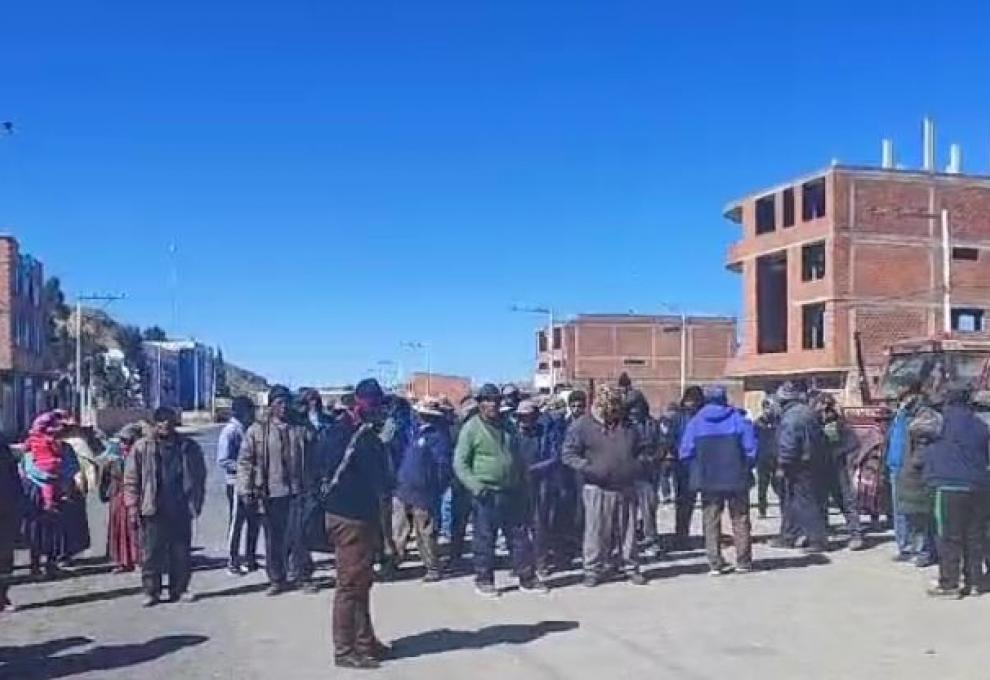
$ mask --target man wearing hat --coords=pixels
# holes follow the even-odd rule
[[[456,447],[454,464],[456,475],[473,496],[475,581],[476,591],[483,597],[498,597],[499,593],[494,584],[495,550],[499,530],[505,535],[522,591],[546,592],[547,588],[536,576],[527,512],[527,474],[516,429],[500,411],[502,399],[498,387],[487,383],[478,391],[479,414],[467,422],[461,430]]]
[[[689,467],[685,462],[678,460],[675,466],[676,493],[675,500],[675,526],[674,549],[686,550],[690,548],[690,530],[694,511],[697,500],[697,490],[691,487]],[[704,396],[702,388],[692,384],[685,389],[677,412],[672,419],[672,437],[675,443],[675,450],[679,451],[680,443],[687,425],[704,404]]]
[[[413,406],[418,418],[413,439],[402,456],[397,476],[396,496],[393,501],[393,516],[392,521],[396,567],[405,559],[410,533],[414,533],[420,555],[426,569],[424,582],[431,583],[441,580],[441,567],[437,542],[437,516],[442,496],[450,481],[453,452],[444,410],[437,399],[427,397]]]
[[[720,575],[732,571],[721,554],[721,529],[723,513],[727,506],[731,520],[736,554],[736,568],[740,573],[752,571],[752,560],[749,491],[751,484],[751,472],[756,462],[757,447],[753,425],[735,408],[729,405],[725,389],[720,386],[709,386],[704,391],[706,403],[688,424],[682,436],[679,451],[679,460],[689,466],[691,487],[701,492],[705,547],[711,575]]]
[[[261,520],[256,508],[247,507],[238,496],[236,488],[238,462],[246,429],[254,422],[255,405],[248,397],[238,396],[232,400],[232,416],[219,435],[217,450],[217,458],[218,464],[225,476],[228,505],[228,551],[229,555],[228,572],[234,575],[242,575],[257,570],[256,552]],[[247,528],[247,544],[244,551],[244,559],[241,558],[241,539],[245,524]]]
[[[303,491],[302,474],[305,443],[305,429],[289,419],[292,395],[288,388],[277,384],[269,391],[267,417],[251,425],[245,433],[239,458],[237,483],[238,493],[247,507],[259,509],[263,514],[266,550],[266,569],[270,583],[268,594],[273,596],[281,594],[290,588],[288,563],[289,547],[290,514],[295,497]]]
[[[370,615],[370,592],[374,579],[373,567],[376,547],[379,540],[381,502],[388,488],[387,453],[380,437],[385,418],[384,408],[385,394],[375,379],[366,379],[356,386],[352,420],[354,427],[345,446],[335,448],[328,462],[328,474],[321,484],[319,498],[326,515],[327,532],[336,552],[337,579],[332,618],[335,664],[339,667],[357,669],[376,668],[391,651],[376,638]]]
[[[787,381],[777,389],[776,400],[781,410],[781,418],[777,429],[778,467],[782,471],[785,483],[780,536],[772,542],[773,547],[794,548],[801,536],[807,540],[806,552],[821,553],[827,549],[827,520],[821,509],[825,504],[829,464],[824,434],[820,423],[814,411],[807,402],[807,394],[801,385]]]
[[[558,511],[560,470],[559,456],[550,447],[536,403],[528,399],[520,402],[516,410],[521,452],[528,470],[534,548],[536,569],[540,578],[547,578],[551,571],[550,554],[561,564],[564,558],[563,546],[554,530]]]
[[[620,392],[605,383],[596,389],[596,397],[589,414],[582,416],[569,427],[562,452],[562,462],[579,473],[584,483],[582,491],[585,511],[585,525],[583,551],[586,587],[594,587],[601,582],[614,562],[618,561],[630,582],[636,585],[645,585],[647,581],[640,571],[636,531],[637,497],[635,483],[645,474],[641,458],[644,448],[639,433],[624,416],[624,406]]]
[[[129,510],[140,522],[143,553],[142,578],[145,595],[145,606],[155,606],[159,601],[162,588],[162,575],[168,573],[169,600],[174,601],[191,601],[195,599],[188,589],[191,576],[192,520],[201,513],[205,497],[206,466],[201,449],[193,440],[176,433],[178,417],[171,408],[155,409],[153,435],[137,441],[126,461],[124,476],[124,500]]]

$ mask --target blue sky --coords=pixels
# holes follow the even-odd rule
[[[531,369],[536,318],[507,311],[513,303],[551,305],[564,314],[601,311],[659,312],[665,302],[698,312],[735,312],[740,282],[724,270],[724,250],[737,233],[720,215],[729,200],[838,159],[851,163],[878,163],[881,136],[894,138],[899,162],[913,166],[920,157],[920,118],[927,113],[937,118],[941,163],[950,141],[963,143],[965,169],[990,174],[990,55],[984,35],[990,12],[909,2],[753,3],[568,2],[248,2],[89,3],[40,1],[6,6],[0,26],[0,120],[14,120],[19,134],[0,140],[0,228],[13,234],[74,292],[126,292],[112,310],[126,320],[220,343],[228,357],[278,379],[302,383],[352,382],[385,359],[413,368],[423,359],[398,347],[403,340],[430,342],[435,370],[499,379],[523,376]],[[173,322],[169,244],[177,243],[179,322]]]

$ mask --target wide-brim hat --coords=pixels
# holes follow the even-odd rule
[[[435,398],[428,397],[421,400],[414,405],[413,408],[415,412],[421,415],[439,417],[444,417],[446,414],[440,401]]]

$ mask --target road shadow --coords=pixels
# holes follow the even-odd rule
[[[205,643],[210,638],[200,635],[174,635],[156,638],[140,644],[100,645],[84,651],[68,654],[54,655],[69,648],[89,644],[91,639],[78,637],[34,645],[0,648],[0,678],[22,680],[50,680],[82,674],[121,669],[152,661],[185,648]]]
[[[566,632],[578,629],[579,623],[575,621],[545,621],[535,624],[506,624],[489,626],[475,631],[454,630],[445,628],[426,632],[398,639],[392,642],[393,655],[394,659],[408,659],[464,650],[478,650],[499,645],[521,645],[533,642],[549,634]]]
[[[143,591],[140,585],[106,591],[95,591],[66,596],[45,601],[18,605],[18,611],[48,608],[56,608],[88,604],[105,601],[136,595]]]
[[[210,558],[202,556],[194,555],[191,562],[191,571],[196,572],[213,571],[226,568],[229,561],[225,558]]]
[[[267,582],[246,584],[223,590],[198,593],[196,597],[197,601],[206,600],[252,594],[263,592],[267,590],[271,585]]]

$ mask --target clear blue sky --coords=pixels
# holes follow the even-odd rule
[[[228,357],[279,379],[318,383],[355,380],[384,358],[414,365],[416,356],[397,348],[403,339],[431,342],[435,369],[486,378],[522,377],[532,368],[534,317],[509,313],[511,303],[549,304],[561,311],[658,311],[665,300],[695,311],[731,312],[738,308],[739,281],[724,270],[724,250],[737,233],[720,215],[727,201],[831,161],[877,163],[882,135],[894,137],[900,163],[918,164],[922,114],[937,117],[942,163],[950,140],[963,143],[965,169],[990,173],[990,51],[987,47],[988,10],[944,9],[931,2],[859,2],[761,3],[703,3],[535,1],[466,2],[198,1],[86,3],[57,0],[8,4],[0,19],[0,120],[15,120],[19,134],[0,141],[0,227],[18,236],[72,292],[124,291],[129,298],[112,309],[127,321],[172,326],[169,243],[178,243],[180,314],[173,332],[221,344]]]

